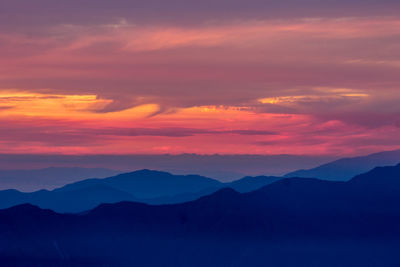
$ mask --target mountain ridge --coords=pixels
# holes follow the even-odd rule
[[[118,174],[119,171],[103,168],[92,168],[70,167],[47,167],[49,168],[35,169],[4,169],[0,170],[0,190],[12,189],[16,189],[23,192],[32,192],[43,189],[51,190],[66,184],[89,178],[96,177],[103,178]]]
[[[380,166],[394,165],[400,163],[400,150],[393,150],[391,151],[385,151],[371,154],[364,156],[353,157],[343,158],[321,165],[315,168],[304,170],[299,170],[285,174],[284,177],[299,177],[310,178],[308,177],[318,178],[326,180],[330,180],[345,181],[350,179],[354,176],[368,171],[375,167]]]
[[[248,193],[240,193],[228,188],[221,189],[214,193],[186,203],[165,205],[152,205],[126,201],[113,204],[102,204],[92,210],[78,214],[62,214],[25,204],[0,211],[0,261],[9,260],[14,263],[24,261],[37,266],[52,261],[58,264],[92,266],[103,264],[114,266],[225,266],[263,266],[267,263],[273,266],[360,266],[397,266],[400,261],[398,257],[398,248],[400,237],[400,194],[393,194],[388,200],[387,195],[394,188],[400,192],[400,165],[374,169],[347,182],[326,181],[313,178],[287,178]],[[382,184],[382,188],[374,191],[366,190],[371,182]],[[60,258],[60,251],[69,256]],[[384,179],[388,173],[394,178]]]
[[[5,208],[26,202],[34,204],[60,212],[81,212],[93,208],[102,203],[114,203],[124,201],[134,201],[152,204],[168,204],[181,203],[193,200],[212,193],[224,187],[231,187],[242,192],[246,192],[257,189],[262,186],[273,182],[280,179],[279,177],[268,177],[264,176],[252,177],[245,177],[231,183],[223,183],[210,178],[197,175],[175,175],[165,172],[145,169],[142,170],[121,174],[103,179],[93,178],[80,181],[52,190],[41,190],[30,193],[24,193],[16,190],[10,191],[0,191],[0,208]]]

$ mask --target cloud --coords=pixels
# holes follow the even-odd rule
[[[273,1],[251,0],[247,1],[235,0],[215,0],[195,1],[173,0],[168,1],[156,0],[141,1],[137,0],[132,1],[120,0],[109,1],[105,0],[74,0],[59,2],[48,0],[38,0],[34,2],[27,0],[6,0],[1,2],[0,21],[1,28],[11,30],[30,31],[34,28],[52,25],[69,25],[73,24],[84,25],[94,25],[103,24],[111,26],[121,26],[121,21],[127,21],[131,23],[140,25],[169,24],[190,25],[202,23],[211,23],[217,20],[279,19],[327,17],[380,16],[396,16],[400,4],[394,0],[368,1],[359,0],[335,1],[301,0],[289,0]]]
[[[184,107],[210,105],[245,106],[254,105],[259,98],[306,96],[319,98],[322,105],[326,105],[328,98],[323,90],[318,91],[314,88],[351,88],[355,91],[373,95],[378,91],[394,90],[400,84],[397,64],[388,64],[399,59],[399,20],[395,18],[320,18],[315,19],[267,20],[254,20],[191,26],[145,25],[140,26],[126,22],[113,27],[105,25],[55,25],[51,32],[45,27],[40,34],[3,34],[4,43],[0,53],[6,64],[0,66],[0,80],[5,87],[39,91],[46,87],[54,94],[92,94],[114,101],[98,111],[116,111],[147,103],[158,104],[163,111]],[[345,102],[352,97],[337,93]]]
[[[396,12],[400,7],[399,1],[341,1],[294,0],[272,1],[252,0],[248,1],[224,0],[208,1],[158,0],[140,1],[74,0],[58,3],[48,0],[16,0],[1,2],[0,7],[0,119],[7,122],[0,147],[6,151],[61,151],[65,153],[165,152],[222,153],[318,153],[352,153],[356,150],[386,148],[391,144],[377,140],[383,128],[398,133],[400,112],[399,73],[400,51],[400,17]],[[361,138],[364,130],[373,146],[360,142],[351,147],[347,145],[353,139]],[[386,136],[397,146],[395,134]],[[32,136],[28,135],[23,129],[30,129]]]

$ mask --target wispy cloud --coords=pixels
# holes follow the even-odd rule
[[[211,1],[152,0],[140,3],[140,9],[137,1],[86,1],[87,6],[76,0],[57,3],[48,0],[3,2],[0,12],[0,119],[4,122],[0,150],[17,152],[40,151],[67,153],[113,153],[120,151],[135,153],[143,152],[166,153],[318,153],[354,153],[359,150],[376,150],[397,146],[400,121],[399,65],[400,59],[400,17],[396,12],[400,6],[399,1],[313,1],[309,0],[257,1]],[[380,141],[382,136],[390,141]]]

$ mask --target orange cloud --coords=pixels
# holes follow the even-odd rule
[[[24,92],[8,90],[10,91],[0,91],[0,106],[9,107],[0,112],[1,117],[15,116],[39,118],[49,118],[74,120],[112,120],[117,119],[121,120],[132,119],[145,118],[158,111],[158,104],[148,104],[142,105],[121,111],[105,113],[99,112],[113,102],[113,100],[100,98],[96,95],[68,95]]]

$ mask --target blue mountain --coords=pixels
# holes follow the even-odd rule
[[[146,170],[141,170],[133,172],[121,174],[107,178],[101,179],[88,179],[76,182],[51,191],[45,190],[41,190],[29,193],[25,193],[14,190],[8,190],[0,191],[0,208],[7,208],[19,204],[28,203],[36,205],[42,208],[51,209],[58,212],[65,212],[69,213],[80,212],[91,209],[103,203],[114,203],[124,201],[134,201],[152,204],[170,204],[181,203],[194,200],[203,196],[211,194],[224,187],[231,187],[240,192],[248,192],[281,179],[277,177],[267,177],[263,176],[255,177],[248,177],[229,183],[222,183],[213,179],[196,175],[175,175],[165,172]]]
[[[206,177],[195,175],[173,175],[166,172],[147,170],[134,171],[103,179],[89,179],[70,184],[58,189],[53,190],[56,192],[64,192],[73,190],[86,188],[92,186],[102,185],[130,193],[136,197],[142,199],[176,195],[177,194],[194,192],[193,193],[212,187],[217,187],[221,185],[219,181]]]
[[[317,178],[327,180],[342,181],[346,181],[350,179],[354,176],[368,171],[376,167],[381,166],[385,166],[394,165],[400,162],[400,150],[394,150],[371,154],[366,156],[355,157],[349,158],[343,158],[311,169],[305,170],[300,170],[288,173],[283,177],[292,177]]]
[[[398,250],[400,237],[400,165],[389,167],[376,168],[347,182],[334,182],[315,179],[283,179],[252,192],[240,193],[227,187],[197,200],[181,204],[154,206],[142,203],[124,202],[113,204],[103,204],[92,210],[81,214],[60,214],[26,204],[0,211],[0,260],[4,265],[23,266],[216,266],[399,266]]]
[[[51,190],[67,184],[94,177],[103,178],[115,175],[121,172],[115,170],[100,168],[90,168],[68,167],[50,167],[48,168],[40,169],[0,170],[0,190],[15,189],[25,192],[31,192],[43,189]]]

